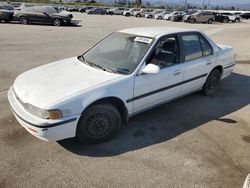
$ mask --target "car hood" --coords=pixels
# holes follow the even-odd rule
[[[90,66],[78,60],[77,57],[75,57],[42,66],[36,68],[21,74],[16,79],[14,83],[14,90],[19,99],[24,103],[28,103],[40,108],[44,109],[50,105],[64,98],[84,90],[112,80],[117,78],[123,76],[123,75],[107,72]]]

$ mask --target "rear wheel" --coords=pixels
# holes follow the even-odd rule
[[[152,15],[150,15],[147,17],[151,19],[152,17]]]
[[[54,19],[53,21],[53,25],[56,26],[60,26],[61,24],[61,20],[59,19]]]
[[[213,22],[212,18],[211,20],[210,18],[208,21],[208,24],[212,24]]]
[[[203,93],[207,96],[211,96],[215,95],[216,91],[217,92],[219,84],[221,78],[221,74],[219,70],[217,69],[216,69],[212,71],[209,75],[203,87]]]
[[[159,20],[163,19],[162,16],[159,16],[158,19],[161,19]]]
[[[25,24],[28,24],[28,19],[25,17],[23,16],[19,18],[19,23],[27,25]]]
[[[228,17],[227,19],[226,17],[224,20],[223,18],[223,23],[228,23],[229,21]]]
[[[131,15],[128,13],[126,13],[125,16],[129,17]]]
[[[112,138],[119,130],[121,126],[121,116],[117,108],[116,109],[113,105],[106,103],[100,103],[102,104],[97,104],[90,107],[82,114],[82,116],[79,121],[76,134],[78,139],[82,142],[86,143],[100,143],[108,140]]]

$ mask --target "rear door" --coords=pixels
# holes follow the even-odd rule
[[[214,61],[216,61],[213,55],[213,51],[211,46],[207,40],[199,33],[195,32],[188,32],[190,33],[185,33],[181,35],[181,42],[183,50],[184,72],[184,80],[183,91],[184,93],[188,93],[198,89],[202,88],[205,82],[208,75],[212,68],[214,63],[217,63]]]

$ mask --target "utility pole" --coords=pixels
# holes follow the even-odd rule
[[[205,0],[203,0],[202,6],[202,10],[203,8],[204,10]]]

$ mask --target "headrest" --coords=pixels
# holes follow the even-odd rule
[[[164,42],[163,46],[163,50],[166,51],[168,51],[174,53],[176,53],[177,49],[176,39],[175,41],[175,39],[168,39]]]

